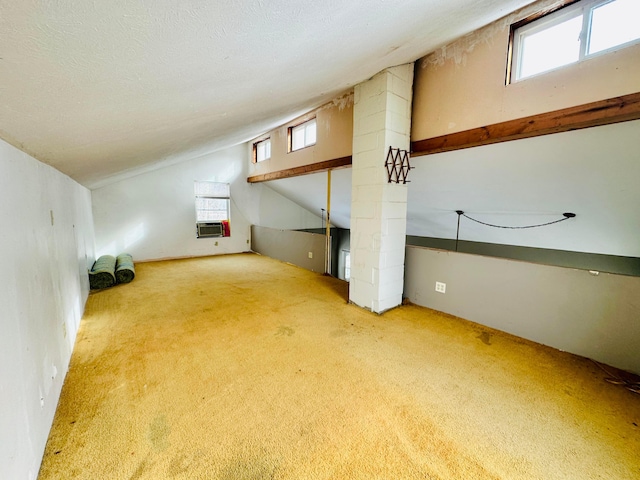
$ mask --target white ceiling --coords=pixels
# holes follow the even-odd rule
[[[412,165],[416,167],[409,172],[407,226],[407,235],[455,239],[458,209],[481,221],[506,226],[523,226],[544,223],[562,218],[564,212],[577,213],[576,218],[542,228],[524,229],[498,229],[477,224],[463,217],[460,226],[460,239],[484,242],[636,257],[640,257],[640,241],[638,235],[640,227],[640,189],[637,185],[640,174],[640,120],[413,158]],[[326,206],[326,172],[267,183],[278,192],[315,213]],[[332,223],[341,228],[350,228],[351,168],[334,171],[332,175]]]
[[[448,42],[532,2],[528,0],[246,0],[137,0],[100,0],[88,1],[58,0],[20,0],[0,3],[0,137],[45,163],[50,164],[90,188],[129,175],[197,157],[252,138],[328,100],[387,67],[412,61]]]

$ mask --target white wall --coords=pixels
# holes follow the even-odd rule
[[[327,205],[327,172],[318,172],[316,173],[270,181],[265,183],[271,188],[297,204],[302,206],[308,210],[323,215],[322,209],[326,211]],[[330,216],[331,224],[340,228],[350,229],[352,171],[351,167],[332,170],[331,175],[331,209]],[[320,222],[314,228],[320,228],[324,227],[324,222]]]
[[[0,289],[0,479],[36,479],[46,442],[68,366],[74,342],[89,290],[87,271],[94,261],[94,243],[90,192],[66,176],[0,140],[0,269],[2,275]]]
[[[640,311],[640,278],[606,273],[595,275],[588,271],[415,247],[407,247],[405,278],[405,296],[414,303],[444,312],[562,350],[586,357],[623,369],[640,374],[640,323],[637,318]],[[435,281],[446,283],[446,292],[442,294],[435,291]]]
[[[252,224],[269,227],[287,229],[317,227],[321,222],[320,218],[295,204],[264,185],[247,183],[248,149],[246,143],[209,155],[123,180],[92,191],[97,255],[109,254],[116,255],[123,252],[131,253],[135,261],[243,252],[250,250],[250,228]],[[230,214],[231,236],[227,238],[196,238],[195,225],[194,181],[210,181],[230,183],[232,201]]]
[[[548,227],[516,230],[492,228],[462,218],[460,224],[460,240],[623,256],[640,257],[640,213],[640,190],[637,185],[640,174],[638,155],[640,148],[640,120],[614,124],[419,157],[411,160],[415,169],[410,171],[407,229],[408,235],[455,239],[458,215],[454,212],[459,209],[478,220],[499,225],[521,226],[545,223],[561,218],[563,212],[575,212],[576,218]]]
[[[325,260],[326,238],[323,234],[286,230],[254,226],[252,230],[252,247],[255,252],[316,272],[321,273],[325,271]]]

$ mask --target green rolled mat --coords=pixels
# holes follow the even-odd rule
[[[95,261],[89,273],[90,289],[101,289],[113,286],[116,282],[115,270],[116,262],[116,258],[110,255],[103,255]]]
[[[117,256],[116,261],[115,271],[115,275],[117,283],[128,283],[132,281],[135,276],[135,272],[133,260],[131,254],[124,253]]]

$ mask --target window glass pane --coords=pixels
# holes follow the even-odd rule
[[[291,150],[293,151],[312,145],[316,144],[316,119],[312,119],[291,129]]]
[[[304,125],[301,125],[292,129],[292,150],[296,150],[305,147],[305,130]]]
[[[258,162],[262,161],[266,158],[265,149],[265,143],[263,142],[259,142],[256,146],[256,159]]]
[[[316,121],[314,120],[310,122],[309,122],[306,127],[306,131],[305,146],[307,146],[312,145],[316,143]]]
[[[617,0],[605,4],[594,9],[592,13],[590,41],[588,53],[590,54],[599,52],[636,39],[640,38],[640,0]]]
[[[228,215],[226,210],[224,211],[202,210],[203,211],[197,210],[197,222],[206,222],[217,221],[228,220]]]
[[[580,54],[580,35],[582,28],[582,14],[542,31],[528,35],[523,35],[520,57],[520,65],[518,78],[523,78],[578,61]]]
[[[229,200],[225,199],[201,198],[196,198],[196,219],[198,222],[209,221],[216,221],[228,219],[228,210]]]
[[[203,222],[229,220],[229,215],[230,191],[229,184],[217,182],[199,182],[195,181],[195,192],[196,222]]]
[[[227,199],[209,198],[196,198],[196,207],[200,210],[226,210],[227,206]]]
[[[259,142],[255,144],[256,152],[256,162],[260,162],[270,158],[270,138]]]

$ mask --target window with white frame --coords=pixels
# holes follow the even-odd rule
[[[315,118],[293,127],[289,127],[289,151],[291,152],[316,144],[316,129],[317,123]]]
[[[230,199],[230,187],[228,183],[196,181],[195,186],[196,221],[198,224],[203,223],[229,221]]]
[[[606,51],[640,41],[640,0],[581,0],[534,20],[521,22],[512,26],[511,56],[509,81],[516,81],[567,65]]]
[[[270,158],[271,156],[271,143],[270,138],[268,138],[257,142],[253,144],[253,153],[254,163],[261,162]]]

